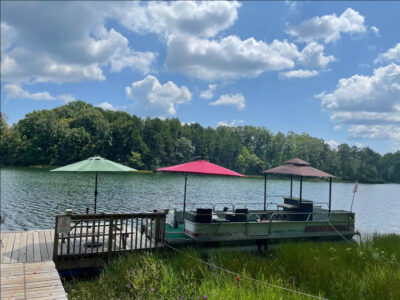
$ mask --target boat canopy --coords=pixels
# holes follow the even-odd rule
[[[262,173],[269,174],[276,174],[295,175],[303,177],[326,177],[331,178],[335,176],[325,172],[317,169],[310,166],[311,164],[305,161],[298,158],[294,158],[285,162],[283,165],[273,168],[267,170]]]
[[[205,160],[199,160],[190,162],[164,168],[156,169],[156,171],[174,172],[183,173],[191,173],[211,175],[234,176],[243,177],[245,176],[241,174],[228,169],[209,162]]]

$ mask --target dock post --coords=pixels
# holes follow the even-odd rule
[[[332,177],[330,177],[329,180],[329,215],[331,212],[331,203],[332,187]]]
[[[302,186],[303,178],[304,177],[300,176],[300,203],[302,203]]]
[[[290,190],[290,197],[292,200],[292,196],[293,182],[293,175],[291,175]]]
[[[112,252],[112,248],[113,232],[113,217],[110,217],[109,220],[109,227],[108,242],[108,246],[107,251],[108,249],[107,258],[108,262],[110,261]]]
[[[267,173],[264,173],[264,211],[266,211],[266,206],[267,196],[266,192],[267,184]]]
[[[55,224],[56,224],[54,231],[54,236],[53,253],[53,261],[55,262],[57,261],[58,251],[58,233],[57,229],[58,225],[58,216],[56,216]]]

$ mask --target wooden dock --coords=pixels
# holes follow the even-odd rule
[[[67,299],[67,297],[54,263],[52,259],[54,236],[54,230],[35,230],[33,231],[11,232],[2,232],[0,236],[2,244],[0,247],[0,300],[29,299]]]
[[[52,260],[54,239],[54,230],[34,230],[32,231],[4,232],[0,233],[0,238],[2,242],[2,246],[0,250],[0,261],[2,264],[13,263],[17,263],[36,262]]]

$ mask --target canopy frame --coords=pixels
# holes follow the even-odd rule
[[[283,163],[283,165],[273,168],[264,171],[265,178],[264,189],[264,208],[265,210],[267,197],[266,186],[267,174],[290,175],[290,198],[294,197],[293,196],[293,176],[300,176],[300,181],[299,202],[302,203],[303,193],[303,177],[324,177],[329,178],[329,213],[331,212],[332,190],[332,178],[336,176],[317,169],[310,166],[311,164],[305,161],[298,158],[294,158]]]

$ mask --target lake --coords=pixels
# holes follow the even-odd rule
[[[0,230],[7,231],[54,228],[54,215],[64,213],[66,209],[72,209],[74,213],[84,213],[87,206],[92,212],[94,200],[94,174],[85,173],[51,173],[48,169],[28,168],[1,168],[1,215],[6,219]],[[170,204],[183,204],[184,174],[140,173],[99,174],[97,212],[129,212],[168,208]],[[375,233],[400,233],[400,184],[359,184],[353,208],[356,213],[356,229],[362,232]],[[240,203],[262,203],[264,195],[264,178],[240,178],[194,175],[188,175],[187,202]],[[354,183],[334,183],[332,190],[332,208],[350,210]],[[303,183],[303,198],[320,202],[328,202],[329,185],[327,182],[307,181]],[[270,179],[267,186],[268,201],[283,201],[273,196],[290,195],[290,180]],[[298,195],[299,185],[295,180],[293,188],[294,196]]]

